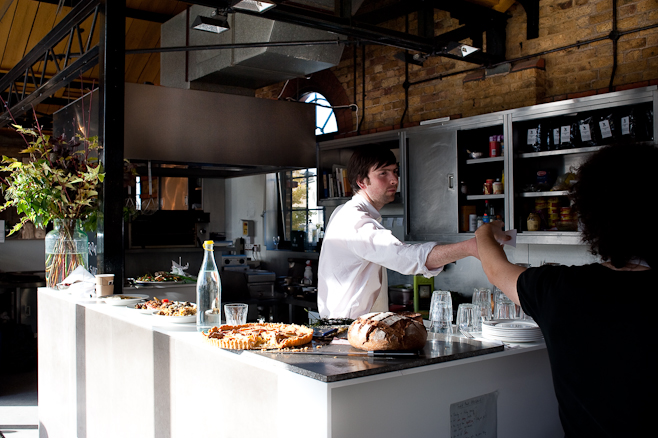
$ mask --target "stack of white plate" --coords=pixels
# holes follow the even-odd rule
[[[498,320],[483,321],[482,330],[482,335],[484,338],[508,342],[520,343],[523,342],[532,342],[541,340],[543,336],[539,327],[534,321],[513,319],[496,319]]]

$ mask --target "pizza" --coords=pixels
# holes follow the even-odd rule
[[[311,342],[313,335],[313,329],[295,324],[263,323],[250,323],[239,325],[222,325],[218,327],[214,327],[203,334],[207,341],[212,344],[221,348],[230,349],[248,350],[269,349],[280,349],[300,346]]]

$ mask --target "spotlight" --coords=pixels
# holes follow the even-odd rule
[[[233,8],[253,11],[261,13],[277,5],[274,3],[258,1],[250,0],[243,0],[239,1],[233,5]]]
[[[481,49],[478,48],[459,43],[451,42],[441,52],[446,53],[461,57],[465,57]]]
[[[421,54],[417,53],[412,55],[412,54],[405,52],[399,52],[394,55],[396,59],[415,65],[422,67],[424,62],[429,58],[430,54]]]
[[[215,10],[212,17],[207,17],[198,15],[191,26],[193,29],[206,31],[216,33],[218,34],[230,29],[228,21],[226,12],[220,12],[219,10]]]

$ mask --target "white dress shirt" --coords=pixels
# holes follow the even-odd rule
[[[326,229],[319,260],[318,273],[318,308],[321,318],[355,318],[372,311],[388,311],[388,291],[385,267],[407,275],[423,275],[428,278],[436,275],[442,271],[442,267],[430,271],[425,265],[428,255],[437,243],[433,242],[412,245],[401,242],[388,230],[381,225],[381,215],[364,197],[357,193],[346,203],[336,208],[330,219]]]

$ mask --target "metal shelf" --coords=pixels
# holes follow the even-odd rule
[[[504,160],[504,156],[499,156],[501,157],[490,157],[484,158],[470,159],[466,160],[466,164],[477,164],[495,162],[503,162]]]
[[[491,195],[467,195],[466,199],[469,200],[480,200],[499,199],[504,199],[506,195],[502,194],[493,194]]]
[[[517,158],[530,158],[539,157],[554,156],[574,154],[580,154],[598,151],[605,146],[592,146],[590,147],[584,147],[567,149],[547,151],[524,153],[520,153]]]
[[[569,192],[565,190],[561,191],[553,191],[531,192],[526,192],[520,193],[521,198],[522,197],[526,197],[530,198],[535,197],[540,197],[563,196],[568,196]]]

